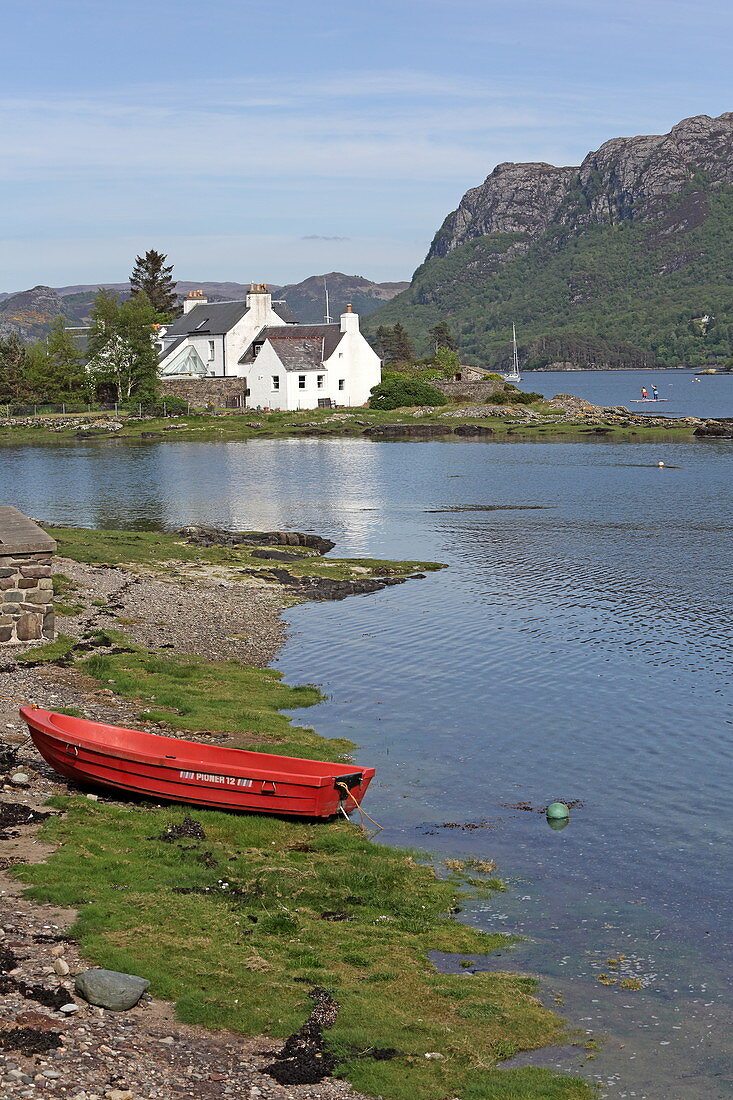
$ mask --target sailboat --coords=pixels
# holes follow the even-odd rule
[[[515,383],[521,381],[521,376],[519,366],[516,333],[514,322],[512,326],[513,338],[513,359],[511,371],[501,374],[504,381]]]

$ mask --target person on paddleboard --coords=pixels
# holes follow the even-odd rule
[[[654,384],[652,387],[652,392],[653,400],[658,400],[659,396],[657,387]]]
[[[642,387],[641,390],[641,396],[642,400],[648,400],[648,392],[646,388],[647,387]]]

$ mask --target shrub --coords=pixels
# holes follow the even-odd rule
[[[429,384],[416,379],[392,376],[387,378],[371,390],[370,407],[374,409],[389,410],[405,406],[412,406],[425,405],[440,406],[447,403],[447,398],[438,390]]]

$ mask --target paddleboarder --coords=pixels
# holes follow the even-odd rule
[[[648,400],[648,393],[647,388],[643,386],[641,389],[641,399],[645,401]]]
[[[652,392],[653,400],[657,401],[659,398],[658,390],[655,384],[652,387]]]

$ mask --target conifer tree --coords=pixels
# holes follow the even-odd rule
[[[133,270],[129,280],[133,295],[140,292],[146,294],[149,301],[162,320],[170,320],[177,312],[176,282],[172,277],[173,265],[165,265],[167,256],[154,250],[147,250],[144,256],[137,256]]]
[[[451,351],[457,351],[457,346],[447,321],[443,320],[428,331],[433,341],[436,354],[441,348],[445,348]]]

